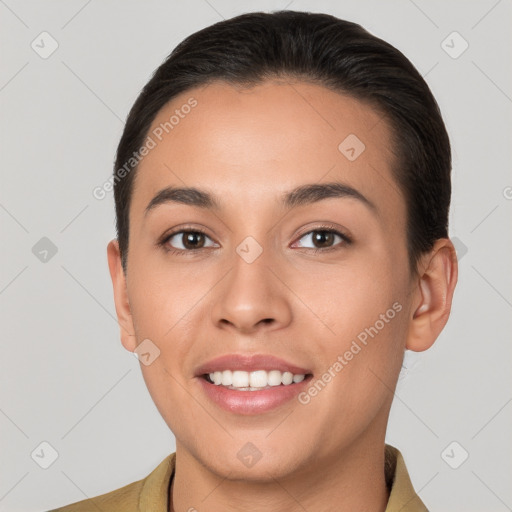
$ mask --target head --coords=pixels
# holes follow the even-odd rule
[[[258,479],[299,471],[316,457],[321,464],[362,442],[383,442],[390,405],[405,349],[425,350],[432,345],[448,319],[457,273],[455,251],[448,237],[451,162],[449,141],[438,106],[424,79],[401,52],[357,25],[328,15],[286,11],[247,14],[209,26],[185,39],[160,66],[140,94],[129,114],[113,168],[118,238],[109,244],[108,253],[123,346],[132,351],[147,338],[161,353],[150,365],[141,365],[149,391],[182,450],[219,474]],[[308,371],[300,398],[259,414],[228,411],[206,398],[200,370],[210,359],[229,354],[270,354]],[[250,441],[263,454],[260,463],[247,469],[236,455]]]

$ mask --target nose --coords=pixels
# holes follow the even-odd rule
[[[236,253],[233,258],[233,266],[227,276],[219,283],[212,310],[212,319],[218,328],[231,329],[244,334],[254,334],[259,331],[275,330],[285,327],[292,321],[292,311],[290,305],[290,291],[283,282],[282,270],[267,258],[264,251],[255,261],[248,263]]]

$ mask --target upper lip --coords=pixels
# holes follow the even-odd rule
[[[239,370],[249,372],[259,370],[278,370],[282,372],[290,372],[294,374],[309,374],[312,372],[307,369],[286,361],[285,360],[271,355],[261,354],[227,354],[215,358],[199,366],[196,371],[196,376],[200,376],[218,371],[231,370]]]

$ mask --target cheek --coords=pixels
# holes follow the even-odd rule
[[[345,410],[350,418],[360,417],[362,413],[361,403],[367,403],[366,414],[372,415],[388,397],[400,370],[407,331],[407,312],[405,280],[389,265],[384,265],[382,258],[380,265],[364,263],[349,271],[333,271],[331,275],[324,273],[323,286],[312,287],[310,280],[302,285],[301,296],[328,329],[321,329],[326,334],[317,337],[317,350],[318,366],[321,370],[317,378],[328,383],[325,387],[320,383],[318,387],[326,395],[318,401],[333,407],[332,414],[339,414],[338,408]]]
[[[358,301],[353,296],[351,301],[344,302],[345,311],[340,310],[335,336],[322,339],[316,351],[321,359],[318,372],[303,396],[299,398],[305,409],[308,418],[316,418],[316,427],[321,433],[321,438],[330,439],[329,443],[350,442],[375,421],[384,428],[387,415],[393,396],[393,392],[401,366],[406,333],[405,308],[398,301],[392,302],[383,300],[381,304],[369,306],[364,300]],[[339,434],[333,434],[334,425]],[[328,453],[330,446],[325,446]]]
[[[133,275],[128,287],[128,292],[130,299],[130,307],[134,322],[137,339],[150,338],[163,344],[168,345],[167,341],[177,332],[183,333],[189,329],[195,317],[197,310],[201,308],[201,300],[213,285],[207,278],[215,274],[210,270],[199,272],[191,270],[192,266],[162,264],[160,258],[153,258],[149,263],[139,262],[134,258],[133,268],[137,270],[137,275]],[[183,335],[178,339],[184,339]]]
[[[146,340],[150,340],[159,356],[149,365],[140,364],[143,376],[149,391],[162,415],[167,410],[172,410],[172,403],[178,400],[179,383],[183,384],[183,377],[179,371],[181,365],[186,358],[190,342],[190,323],[193,319],[194,305],[201,295],[196,288],[184,285],[185,277],[162,270],[153,265],[134,264],[132,269],[137,269],[137,274],[132,273],[128,286],[128,290],[135,337],[138,344]]]
[[[290,274],[289,279],[293,279],[293,288],[306,306],[315,314],[320,322],[329,329],[326,333],[327,346],[337,345],[337,340],[341,341],[353,338],[379,321],[378,326],[382,329],[381,315],[385,315],[384,321],[395,318],[397,312],[393,309],[386,317],[386,313],[403,294],[403,276],[393,273],[393,265],[384,263],[384,257],[378,258],[358,257],[353,259],[346,265],[329,265],[311,272],[303,272],[299,278]]]

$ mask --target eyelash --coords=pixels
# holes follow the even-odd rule
[[[339,236],[343,242],[340,242],[336,245],[326,248],[298,248],[301,249],[305,249],[315,254],[321,252],[328,252],[341,249],[343,246],[352,244],[352,239],[347,235],[341,232],[330,225],[321,225],[300,234],[298,240],[302,239],[305,236],[315,232],[325,232],[332,233]],[[157,243],[167,252],[171,254],[180,255],[184,254],[192,256],[200,252],[204,249],[208,249],[208,247],[188,250],[176,249],[169,247],[168,243],[171,238],[177,234],[192,233],[199,233],[209,238],[205,231],[199,228],[191,228],[189,229],[185,227],[164,236],[162,240]]]

